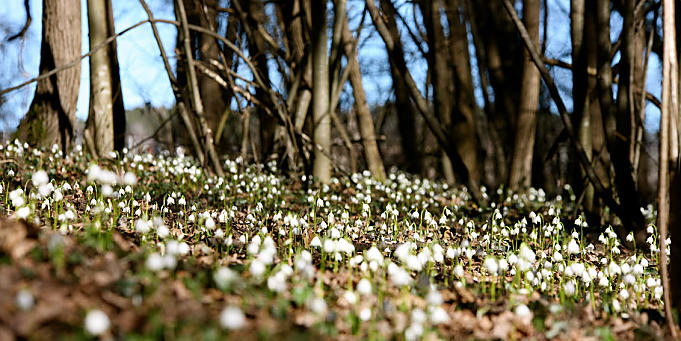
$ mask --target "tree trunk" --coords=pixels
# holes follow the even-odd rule
[[[126,117],[122,92],[118,59],[117,50],[117,42],[113,41],[110,45],[110,54],[109,52],[112,79],[113,101],[113,108],[114,149],[121,154],[125,145],[126,123]],[[107,36],[113,36],[115,33],[114,15],[113,10],[112,0],[106,0],[107,10]]]
[[[427,55],[428,63],[428,67],[433,94],[433,107],[436,115],[439,119],[445,131],[452,131],[452,118],[454,85],[449,67],[450,63],[448,59],[448,48],[446,39],[441,22],[440,9],[440,2],[437,0],[427,0],[420,3],[421,11],[423,15],[423,20],[426,31],[428,43],[428,51]],[[453,184],[455,180],[454,171],[451,165],[451,161],[443,151],[440,156],[443,174],[447,183]],[[461,141],[465,141],[462,137]]]
[[[347,17],[345,17],[342,30],[342,42],[345,54],[348,61],[346,67],[349,67],[349,79],[352,87],[355,100],[355,109],[357,113],[360,133],[364,150],[366,161],[369,169],[373,176],[380,180],[385,179],[385,171],[382,159],[380,155],[376,141],[374,122],[368,105],[366,99],[366,95],[364,91],[361,72],[357,57],[357,53],[353,48],[354,40],[348,26]]]
[[[516,126],[514,149],[509,176],[509,189],[516,191],[531,186],[532,163],[536,130],[536,114],[538,105],[540,86],[540,75],[527,50],[523,50],[524,58],[521,89]],[[540,0],[525,0],[523,4],[523,21],[534,45],[539,47]]]
[[[248,51],[263,81],[269,85],[270,81],[266,45],[262,35],[258,33],[258,27],[265,23],[266,18],[263,1],[255,0],[250,0],[246,1],[240,0],[239,3],[243,4],[240,8],[246,12],[241,14],[242,20],[242,24],[248,27],[246,30],[248,41]],[[264,163],[274,151],[274,139],[277,122],[268,115],[264,107],[258,105],[256,111],[260,127],[259,134],[261,145],[261,155]],[[256,98],[265,105],[272,107],[273,105],[268,97],[266,89],[256,88]]]
[[[460,0],[448,0],[446,4],[446,13],[449,25],[449,52],[451,60],[450,69],[452,76],[455,103],[452,109],[452,129],[458,151],[461,156],[470,176],[476,183],[480,181],[480,175],[478,160],[478,140],[476,122],[476,115],[477,107],[474,96],[474,89],[470,63],[470,56],[468,51],[469,41],[465,23],[462,18]]]
[[[422,170],[422,162],[423,156],[417,140],[417,127],[415,114],[416,110],[409,97],[409,91],[406,85],[402,80],[394,59],[389,58],[393,91],[395,95],[394,107],[398,117],[398,128],[400,136],[402,151],[406,158],[406,171],[416,174],[420,174]],[[394,9],[388,1],[381,0],[381,8],[386,14],[385,19],[385,23],[390,35],[395,43],[395,53],[404,55],[404,50],[400,38],[400,36],[395,17]]]
[[[330,127],[331,121],[328,114],[330,97],[329,84],[329,74],[327,48],[328,43],[327,38],[326,1],[319,1],[313,0],[311,5],[312,21],[311,33],[312,65],[312,108],[314,132],[313,136],[314,140],[314,151],[313,174],[321,183],[327,183],[331,177],[331,163],[329,157],[331,144]]]
[[[65,156],[73,141],[73,131],[80,81],[80,63],[77,66],[64,70],[48,78],[38,81],[34,97],[27,114],[21,121],[15,135],[19,139],[25,141],[34,146],[49,147],[57,143]],[[52,70],[69,62],[79,57],[81,50],[81,12],[80,1],[74,0],[43,0],[41,56],[39,74]]]
[[[93,54],[90,58],[90,86],[91,98],[87,129],[92,135],[94,145],[92,150],[97,156],[107,158],[114,147],[113,104],[112,73],[110,62],[110,52],[109,48],[103,48]],[[106,40],[108,32],[108,21],[106,0],[88,0],[88,21],[90,46],[94,46]]]
[[[597,1],[598,80],[598,90],[601,109],[604,134],[607,146],[615,171],[615,185],[621,208],[618,215],[620,219],[627,229],[636,231],[636,242],[645,246],[645,220],[640,211],[640,200],[632,176],[632,168],[629,159],[629,149],[627,140],[630,115],[628,105],[629,66],[628,62],[631,51],[629,42],[633,13],[627,16],[626,12],[633,11],[631,0],[627,0],[627,8],[624,14],[622,56],[620,64],[620,74],[618,86],[619,91],[617,107],[613,104],[612,89],[611,48],[610,35],[610,7],[607,1]],[[626,139],[617,138],[617,134],[622,134]]]

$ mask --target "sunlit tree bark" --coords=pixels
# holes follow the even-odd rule
[[[540,75],[528,52],[524,49],[524,57],[521,90],[517,114],[513,154],[509,176],[509,189],[517,190],[531,186],[532,164],[537,121],[536,114],[538,106],[540,86]],[[540,0],[524,0],[523,5],[523,21],[534,45],[539,47],[539,36]]]
[[[93,54],[90,58],[90,95],[91,99],[86,134],[92,137],[91,151],[100,157],[109,157],[109,153],[114,150],[113,101],[112,72],[110,62],[110,49],[103,48]],[[88,0],[88,21],[90,46],[94,46],[107,39],[108,28],[107,21],[108,21],[106,0]]]
[[[73,126],[75,117],[80,81],[80,65],[62,71],[48,78],[38,81],[34,97],[27,114],[21,121],[14,136],[35,146],[49,147],[57,143],[65,154],[72,144],[74,135]],[[73,61],[81,54],[81,13],[80,0],[43,0],[42,29],[42,36],[39,72],[43,73]]]
[[[320,182],[325,183],[329,181],[331,176],[331,164],[329,156],[331,144],[330,134],[331,120],[328,114],[330,94],[329,87],[329,74],[327,48],[328,44],[327,39],[326,1],[312,1],[311,7],[312,19],[311,33],[312,67],[312,108],[314,132],[314,151],[313,174]]]

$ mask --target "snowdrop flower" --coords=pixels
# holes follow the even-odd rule
[[[23,311],[27,311],[32,309],[35,303],[35,300],[33,294],[27,289],[23,289],[16,293],[15,301],[16,305]]]
[[[27,206],[23,206],[16,211],[16,216],[20,219],[27,219],[30,214],[30,208]]]
[[[515,314],[520,317],[525,317],[530,316],[530,312],[531,313],[528,307],[524,304],[519,304],[515,309]]]
[[[267,281],[267,285],[270,290],[274,292],[280,293],[285,291],[287,289],[285,272],[281,271],[280,271],[275,274],[274,275],[269,277]]]
[[[320,315],[325,313],[327,309],[327,305],[324,299],[320,297],[315,297],[311,301],[310,300],[308,305],[311,311],[315,313]]]
[[[48,183],[49,182],[49,178],[47,173],[43,170],[39,170],[32,174],[32,182],[35,187],[39,187]]]
[[[372,287],[371,283],[368,279],[364,278],[363,278],[358,282],[357,287],[357,291],[362,295],[368,295],[372,293]]]
[[[464,270],[462,265],[461,264],[457,264],[454,268],[453,271],[455,276],[459,278],[462,278],[464,274]]]
[[[374,261],[378,263],[383,263],[383,256],[380,250],[374,246],[372,246],[366,253],[365,255],[367,260],[370,261]]]
[[[488,270],[489,274],[494,276],[498,274],[499,266],[496,260],[492,257],[487,257],[484,262],[484,267]]]
[[[167,226],[166,225],[162,225],[157,228],[157,234],[160,239],[164,239],[168,237],[170,233],[170,232]]]
[[[231,330],[241,329],[245,325],[246,321],[245,317],[243,313],[240,308],[233,306],[229,306],[222,310],[219,318],[220,324],[223,328]]]
[[[570,280],[565,283],[563,287],[565,294],[569,296],[573,296],[576,292],[576,288],[575,284],[573,280]]]
[[[250,266],[249,269],[252,275],[257,278],[261,277],[264,273],[266,269],[265,264],[261,261],[258,259],[256,259],[252,261]]]
[[[136,175],[132,172],[126,172],[123,177],[123,184],[130,186],[132,186],[136,185],[137,181],[137,179]]]
[[[107,315],[103,311],[99,310],[91,310],[86,316],[84,323],[85,325],[85,329],[89,334],[94,335],[101,335],[109,329],[110,325],[110,321]]]
[[[217,287],[222,290],[226,290],[231,284],[238,276],[234,271],[224,266],[219,268],[214,272],[213,277]]]
[[[405,339],[409,341],[414,340],[418,340],[421,336],[423,333],[423,326],[419,323],[413,323],[404,331]]]
[[[164,260],[162,256],[160,254],[156,253],[151,253],[147,258],[145,264],[147,268],[148,269],[153,272],[156,272],[162,270],[164,266]]]
[[[409,255],[407,258],[406,262],[407,266],[410,270],[417,271],[421,271],[422,269],[422,263],[417,256],[413,255]]]
[[[388,273],[390,277],[391,282],[396,286],[400,287],[406,285],[410,283],[412,279],[409,273],[402,268],[398,266],[391,262],[388,266]]]
[[[576,239],[571,239],[569,243],[568,244],[567,249],[568,253],[574,255],[580,253],[580,249],[579,244],[574,240]]]
[[[348,290],[344,292],[343,297],[347,302],[353,305],[357,302],[357,297],[355,293],[351,291]]]
[[[449,316],[445,310],[441,307],[436,307],[431,310],[430,315],[430,319],[433,324],[440,324],[447,323],[449,320]]]
[[[143,219],[138,219],[135,224],[135,231],[141,234],[145,234],[149,232],[151,226],[150,226],[149,222]]]
[[[312,240],[310,246],[316,248],[321,248],[322,246],[320,239],[318,236],[315,236]]]
[[[366,307],[361,310],[360,311],[359,316],[360,320],[365,322],[369,320],[371,317],[371,309],[367,307]]]
[[[443,303],[442,302],[442,296],[439,291],[435,290],[436,289],[431,289],[426,296],[426,301],[429,305],[434,306],[438,306]]]

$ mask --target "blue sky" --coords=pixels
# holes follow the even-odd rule
[[[138,107],[149,101],[154,106],[173,106],[174,100],[160,55],[152,34],[150,25],[146,24],[118,38],[119,59],[124,100],[127,109]],[[25,20],[22,0],[3,0],[0,4],[0,21],[4,23],[4,30],[0,30],[0,41],[3,45],[0,50],[0,89],[17,84],[37,75],[39,62],[41,21],[41,0],[31,0],[32,24],[24,42],[6,43],[6,37],[18,31]],[[384,103],[390,95],[391,85],[387,59],[382,42],[377,34],[373,34],[366,41],[359,53],[361,67],[365,73],[364,84],[370,104]],[[570,62],[569,49],[569,0],[549,0],[549,18],[547,56]],[[7,96],[8,102],[1,107],[0,129],[14,129],[30,103],[36,85],[30,85]],[[117,32],[147,18],[146,14],[136,0],[114,1],[114,13]],[[87,117],[89,94],[89,67],[87,58],[82,62],[81,83],[77,115],[81,120]],[[651,55],[647,87],[649,91],[659,98],[661,67],[657,56]],[[173,64],[175,56],[174,50],[176,31],[172,25],[159,24],[160,35]],[[147,0],[156,18],[174,19],[174,15],[170,0]],[[409,67],[419,85],[425,82],[426,65],[424,60],[414,57]],[[570,71],[553,67],[552,74],[563,89],[572,87]],[[660,111],[649,103],[647,110],[646,126],[650,129],[656,129]],[[83,54],[88,51],[86,0],[82,0]],[[359,21],[357,13],[362,9],[362,1],[350,0],[348,4],[350,16],[356,18],[350,25],[355,28]],[[612,40],[616,39],[621,29],[621,18],[612,16]],[[398,1],[398,6],[406,20],[412,20],[411,5],[399,6],[405,1]],[[569,111],[572,106],[569,93],[561,92]],[[371,31],[370,20],[367,15],[363,38]],[[408,50],[416,52],[414,44],[405,44]],[[481,89],[477,86],[476,96],[481,103]],[[273,86],[278,87],[278,77],[273,75]],[[478,84],[478,73],[473,71],[474,81]],[[476,56],[471,45],[471,55]]]

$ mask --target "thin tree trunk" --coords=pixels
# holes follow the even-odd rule
[[[330,97],[329,84],[329,74],[327,48],[327,38],[326,1],[311,1],[312,25],[311,29],[312,37],[311,45],[312,53],[312,106],[314,133],[314,152],[313,175],[322,183],[327,183],[331,177],[331,165],[329,157],[331,142],[330,130],[331,120],[328,114]]]
[[[38,81],[33,100],[26,115],[21,121],[15,134],[17,138],[30,144],[36,146],[50,147],[54,144],[58,144],[65,156],[73,141],[73,131],[80,81],[80,63],[78,65],[60,72],[48,78]],[[81,11],[80,2],[76,0],[43,0],[42,29],[42,36],[39,72],[41,74],[66,64],[79,57],[81,50]]]
[[[114,150],[121,154],[125,145],[126,123],[126,116],[121,85],[120,74],[117,50],[117,42],[113,41],[110,46],[110,51],[109,53],[112,79],[113,101],[113,127],[114,133],[113,137],[114,143]],[[107,8],[107,37],[113,36],[116,32],[115,31],[114,16],[112,0],[106,0]]]
[[[475,101],[472,74],[468,49],[469,44],[468,35],[459,0],[448,0],[446,4],[446,13],[450,33],[448,39],[451,64],[450,66],[454,91],[454,102],[452,116],[452,129],[457,145],[457,150],[461,156],[470,176],[476,183],[480,181],[481,175],[479,169],[478,159],[479,139],[477,135],[476,113],[478,109]]]
[[[516,126],[515,140],[509,176],[509,189],[516,191],[531,186],[532,164],[536,131],[537,111],[541,81],[538,69],[533,63],[528,51],[523,50],[524,58],[521,91]],[[523,5],[523,21],[532,41],[535,46],[539,46],[540,0],[524,0]]]
[[[423,20],[427,35],[428,47],[427,59],[431,85],[433,90],[433,107],[436,115],[439,119],[445,131],[450,131],[452,128],[452,117],[454,84],[451,78],[453,74],[449,68],[450,62],[448,58],[448,48],[446,39],[441,22],[440,9],[440,2],[437,0],[429,0],[420,2],[420,7],[423,14]],[[440,156],[440,160],[442,164],[442,169],[446,182],[452,185],[455,181],[454,170],[446,153],[442,152]],[[461,141],[465,141],[462,137]]]
[[[182,28],[182,32],[184,44],[184,49],[187,65],[187,69],[192,102],[193,107],[199,122],[199,127],[205,140],[203,142],[204,149],[213,164],[215,173],[221,177],[224,173],[219,158],[214,148],[212,133],[205,120],[203,106],[200,96],[192,52],[190,45],[189,34],[185,9],[184,10],[183,0],[176,0],[179,15]]]
[[[114,148],[113,102],[112,76],[110,51],[107,47],[93,54],[90,58],[90,89],[91,94],[90,113],[88,119],[88,130],[92,133],[95,151],[98,156],[106,158]],[[108,33],[107,18],[107,7],[106,0],[88,0],[88,14],[90,46],[94,46],[105,40]]]
[[[366,0],[365,2],[373,22],[385,45],[390,57],[394,62],[399,72],[400,78],[405,84],[416,107],[426,122],[437,141],[439,146],[445,150],[461,177],[461,182],[467,185],[470,192],[474,200],[483,206],[486,205],[486,200],[482,197],[479,184],[476,180],[470,177],[467,169],[463,160],[456,149],[456,146],[442,127],[441,124],[432,111],[428,102],[420,91],[407,67],[404,55],[395,49],[396,45],[385,24],[385,22],[373,0]]]
[[[422,162],[423,156],[417,140],[417,128],[415,116],[416,110],[409,97],[409,91],[406,85],[402,80],[394,59],[389,58],[391,75],[395,97],[394,107],[398,118],[398,129],[399,129],[402,152],[406,157],[406,171],[416,174],[420,174],[422,170]],[[386,0],[381,0],[381,9],[386,13],[385,20],[385,25],[395,44],[395,49],[397,54],[405,55],[404,54],[399,32],[395,18],[394,8]]]
[[[678,187],[679,183],[679,175],[678,142],[673,142],[676,138],[669,135],[676,133],[678,114],[678,73],[675,24],[675,10],[673,1],[665,0],[663,4],[663,52],[662,105],[660,123],[660,136],[658,190],[658,219],[657,223],[660,234],[660,264],[659,264],[664,292],[664,310],[668,326],[673,339],[679,339],[678,329],[674,322],[672,312],[672,298],[676,301],[678,308],[681,294],[681,288],[678,281],[680,277],[678,273],[672,275],[675,286],[670,286],[666,252],[668,231],[678,241],[680,219],[678,210],[681,206],[679,201],[681,192]],[[679,270],[678,264],[674,265],[674,261],[678,262],[679,245],[672,243],[671,251],[672,263],[672,269]],[[670,199],[669,184],[671,174],[671,183],[676,186]],[[670,206],[674,208],[676,212],[670,210]]]
[[[342,38],[344,51],[348,61],[346,67],[349,68],[349,79],[352,87],[355,100],[355,108],[358,118],[359,128],[367,164],[369,169],[373,176],[380,180],[385,179],[385,171],[382,159],[380,155],[376,141],[374,122],[368,105],[366,99],[366,95],[364,91],[361,72],[357,58],[357,52],[353,49],[354,41],[352,34],[349,29],[346,16],[343,24],[342,31]]]

